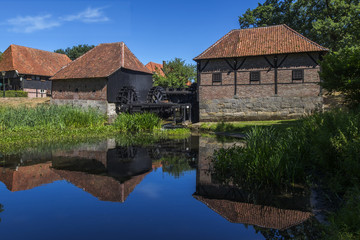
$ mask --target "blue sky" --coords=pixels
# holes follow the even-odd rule
[[[192,59],[232,29],[239,28],[238,17],[249,8],[257,7],[258,1],[240,0],[218,0],[214,1],[186,0],[179,1],[165,0],[158,0],[147,1],[143,0],[125,1],[107,0],[103,1],[97,0],[73,0],[21,1],[14,0],[10,1],[1,1],[0,38],[0,51],[4,52],[10,44],[16,44],[51,51],[56,49],[69,47],[80,44],[94,44],[124,41],[136,56],[145,64],[150,61],[161,63],[164,60],[169,60],[179,56],[188,63],[193,63]]]

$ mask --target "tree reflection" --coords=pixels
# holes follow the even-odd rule
[[[4,211],[4,208],[2,207],[4,207],[1,203],[0,206],[0,213]],[[0,217],[0,221],[1,223],[1,219]]]
[[[176,156],[172,156],[170,157],[164,157],[160,159],[162,166],[163,172],[167,172],[168,173],[176,178],[180,178],[179,177],[184,175],[184,172],[194,169],[189,163],[188,159],[181,157]]]

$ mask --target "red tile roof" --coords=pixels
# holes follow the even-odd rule
[[[76,186],[82,189],[102,201],[120,202],[124,202],[127,198],[135,188],[150,172],[147,172],[140,175],[134,176],[130,179],[122,183],[115,179],[109,176],[90,174],[82,172],[62,170],[53,169],[53,171],[64,179]]]
[[[118,42],[116,43],[112,43],[100,44],[72,62],[62,69],[51,78],[51,80],[60,79],[70,79],[93,78],[99,78],[108,77],[116,71],[121,68],[152,74],[135,56],[123,42]]]
[[[219,214],[230,222],[234,223],[238,223],[254,225],[259,226],[265,228],[269,228],[281,230],[284,230],[293,226],[295,226],[309,219],[312,215],[312,213],[295,210],[281,209],[273,207],[251,204],[247,203],[237,202],[227,200],[211,199],[196,195],[193,195],[195,199],[196,199],[202,202],[211,209]]]
[[[17,70],[21,74],[35,75],[46,76],[52,76],[64,66],[72,61],[64,54],[61,54],[27,47],[15,45],[10,45],[3,54],[0,63],[0,71],[12,71]]]
[[[310,40],[284,24],[285,25],[280,25],[265,27],[233,30],[231,31],[194,59],[195,60],[220,58],[241,57],[279,54],[309,52],[319,52],[328,51],[328,49],[323,47],[316,43]]]
[[[151,72],[155,74],[156,73],[162,76],[166,76],[165,75],[162,69],[163,68],[163,64],[156,63],[152,62],[150,62],[144,66],[147,67]]]

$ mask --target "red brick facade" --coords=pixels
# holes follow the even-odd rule
[[[314,53],[308,54],[302,53],[300,54],[289,54],[281,65],[277,70],[277,94],[275,94],[275,69],[266,61],[265,57],[247,57],[241,68],[236,71],[237,76],[236,93],[235,95],[235,80],[234,72],[230,67],[225,60],[216,59],[210,60],[204,69],[200,72],[199,91],[199,101],[218,99],[221,98],[231,98],[236,95],[241,98],[246,97],[290,96],[295,97],[316,96],[320,96],[320,88],[318,84],[320,80],[318,73],[320,69],[316,62],[319,57],[319,53]],[[292,80],[292,71],[296,69],[303,70],[304,76],[303,80]],[[250,81],[250,73],[253,71],[260,71],[260,81]],[[213,73],[220,73],[222,78],[222,82],[212,82]],[[278,56],[280,63],[286,55]],[[201,59],[200,64],[204,66],[207,61]],[[266,58],[272,63],[272,56]],[[244,61],[241,58],[239,62]]]
[[[77,100],[75,99],[84,100],[98,100],[107,101],[107,78],[92,78],[90,79],[74,79],[56,80],[52,81],[52,99],[62,99]]]
[[[271,56],[263,56],[222,59],[198,60],[199,77],[198,81],[199,87],[200,121],[206,121],[233,120],[251,120],[292,118],[301,116],[322,108],[321,88],[318,84],[320,80],[319,74],[320,68],[317,62],[320,56],[319,53],[297,53],[293,54],[285,54],[276,56],[277,60],[277,68],[275,68],[275,55]],[[298,80],[293,79],[293,70],[302,72],[302,78]],[[252,72],[256,72],[260,78],[256,81],[252,81],[250,76]],[[214,74],[221,74],[221,80],[214,81]],[[236,70],[230,66],[236,62],[238,70]]]

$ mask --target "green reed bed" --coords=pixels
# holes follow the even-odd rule
[[[115,129],[116,129],[121,132],[134,132],[147,131],[151,131],[155,129],[160,129],[161,125],[161,120],[157,115],[150,113],[135,114],[131,114],[123,113],[118,116],[115,121],[114,125]]]
[[[330,226],[325,230],[325,238],[336,233],[335,239],[359,239],[360,237],[360,216],[360,196],[359,192],[360,184],[360,111],[347,111],[336,110],[329,112],[315,114],[302,119],[294,125],[287,128],[261,127],[254,127],[246,133],[247,146],[243,147],[234,147],[227,149],[221,149],[215,152],[212,158],[214,173],[220,181],[232,183],[248,189],[271,191],[283,191],[297,184],[311,185],[311,181],[315,180],[319,182],[331,192],[336,200],[340,210],[332,215]]]
[[[304,168],[302,164],[302,157],[300,153],[303,150],[301,146],[301,138],[297,138],[296,133],[292,131],[278,132],[273,127],[267,128],[253,127],[245,136],[246,146],[236,146],[226,149],[221,149],[215,152],[212,160],[216,176],[222,181],[227,182],[231,182],[246,188],[260,190],[264,189],[271,190],[282,189],[287,187],[291,187],[294,183],[304,183]]]
[[[153,139],[170,138],[181,138],[189,136],[191,130],[185,129],[161,130],[161,119],[155,115],[147,113],[143,114],[120,114],[113,124],[107,124],[107,117],[94,109],[85,110],[81,108],[70,106],[55,106],[57,105],[43,106],[40,105],[34,108],[18,107],[20,108],[0,107],[0,153],[9,153],[23,149],[30,148],[43,143],[55,143],[59,142],[64,143],[85,141],[116,137],[127,140],[130,144],[134,137],[140,142],[153,141]]]
[[[60,106],[53,105],[49,106],[38,106],[34,108],[21,107],[19,108],[8,108],[6,107],[0,108],[0,130],[10,130],[22,128],[57,128],[61,129],[68,128],[75,128],[96,127],[103,126],[106,121],[106,116],[93,109],[83,110],[83,109],[70,106]]]

